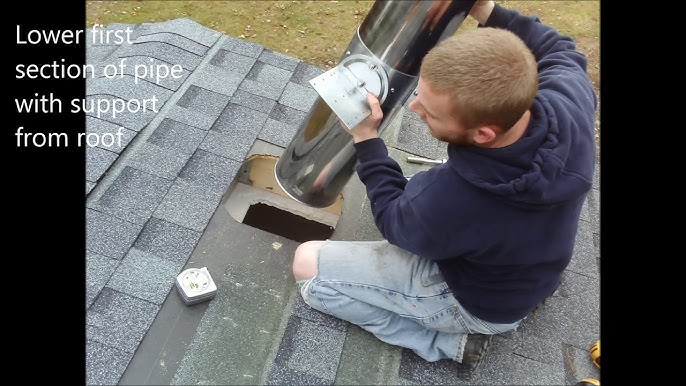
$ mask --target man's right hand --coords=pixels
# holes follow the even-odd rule
[[[478,0],[475,4],[469,14],[483,26],[488,20],[493,10],[495,5],[494,1],[490,0]]]

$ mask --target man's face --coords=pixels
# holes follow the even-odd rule
[[[426,122],[432,135],[438,140],[455,144],[473,144],[472,134],[472,130],[465,130],[452,113],[452,103],[451,98],[448,93],[439,92],[431,88],[430,84],[420,78],[418,84],[418,94],[415,100],[410,103],[409,108],[420,116],[421,119]]]

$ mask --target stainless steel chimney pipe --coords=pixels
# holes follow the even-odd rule
[[[336,67],[311,82],[320,95],[314,103],[308,115],[275,166],[276,179],[283,190],[295,200],[312,207],[326,207],[334,203],[352,175],[357,160],[351,135],[341,120],[352,125],[368,115],[368,107],[360,107],[368,90],[379,97],[384,117],[379,127],[379,134],[385,129],[415,89],[422,60],[429,50],[446,37],[451,36],[463,22],[477,0],[461,1],[413,1],[377,0],[349,44]]]

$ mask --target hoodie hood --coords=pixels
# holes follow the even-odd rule
[[[570,101],[557,98],[546,98],[546,94],[553,91],[540,90],[531,109],[532,117],[527,129],[520,139],[508,146],[500,148],[481,148],[472,146],[448,145],[449,165],[472,185],[493,193],[514,204],[536,207],[541,206],[548,207],[563,203],[573,199],[577,199],[591,188],[595,158],[594,128],[595,114],[580,114],[581,110]]]

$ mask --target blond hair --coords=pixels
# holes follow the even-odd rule
[[[507,30],[492,28],[478,28],[445,39],[431,50],[423,60],[420,72],[422,79],[438,91],[448,93],[454,100],[453,112],[455,116],[466,129],[472,129],[482,125],[493,124],[505,130],[511,128],[532,105],[538,86],[537,63],[532,53],[521,39]]]

